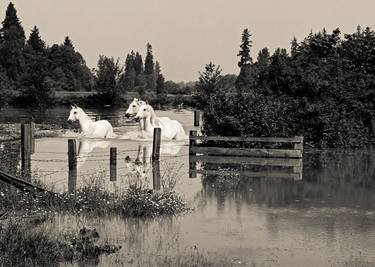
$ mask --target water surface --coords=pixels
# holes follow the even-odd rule
[[[276,171],[280,173],[294,170],[282,167],[257,166],[250,163],[239,168],[234,164],[198,162],[196,168],[202,170],[217,170],[217,173],[197,174],[195,178],[189,178],[189,163],[188,146],[170,141],[164,144],[161,161],[161,173],[168,173],[177,178],[176,190],[183,195],[194,209],[191,213],[175,217],[165,217],[144,220],[118,217],[79,217],[68,215],[56,215],[45,227],[52,230],[76,230],[85,225],[96,227],[103,240],[123,246],[119,253],[102,257],[94,263],[100,266],[118,265],[129,266],[151,266],[165,258],[190,257],[199,251],[210,261],[219,263],[224,260],[234,265],[257,266],[375,266],[375,223],[375,172],[375,153],[371,151],[338,152],[334,151],[306,151],[303,160],[302,176],[298,179],[274,178],[271,174]],[[148,186],[152,186],[152,171],[149,161],[142,156],[150,154],[150,142],[114,140],[109,144],[86,142],[86,154],[82,155],[77,186],[82,186],[89,173],[102,172],[107,190],[124,190],[136,173],[142,175]],[[45,138],[37,140],[35,153],[32,157],[32,170],[35,175],[34,179],[38,179],[59,191],[67,190],[67,138]],[[118,146],[118,160],[119,175],[116,181],[109,181],[109,146]],[[157,114],[179,119],[187,130],[193,129],[193,114],[189,110],[179,113],[164,111]],[[19,146],[4,144],[0,152],[1,157],[13,157],[16,163],[19,159]],[[244,168],[253,172],[262,171],[271,175],[260,177],[249,177],[240,172]],[[129,127],[121,127],[120,121],[117,125],[119,131],[131,131]],[[238,174],[227,175],[226,170],[239,170]],[[129,155],[131,162],[124,161]],[[12,153],[7,153],[6,149],[12,149]],[[135,164],[138,157],[140,164]]]

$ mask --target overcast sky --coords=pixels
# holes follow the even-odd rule
[[[50,0],[13,0],[27,35],[34,24],[38,26],[43,39],[50,45],[54,43],[61,43],[66,35],[70,36],[77,50],[81,52],[90,68],[95,67],[99,55],[120,57],[122,64],[127,53],[133,50],[140,51],[144,57],[146,43],[150,42],[153,47],[155,60],[160,61],[162,70],[167,80],[182,81],[196,80],[204,65],[210,61],[222,67],[224,73],[238,73],[237,58],[242,30],[248,27],[253,35],[252,55],[254,59],[258,51],[265,46],[273,50],[278,47],[289,48],[290,41],[295,35],[299,41],[312,30],[318,31],[325,27],[329,32],[338,26],[344,32],[354,32],[358,24],[373,27],[375,20],[375,0],[215,0]],[[1,0],[0,5],[1,15],[0,19],[3,20],[8,1]]]

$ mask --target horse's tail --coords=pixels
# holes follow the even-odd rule
[[[188,139],[188,136],[187,136],[183,127],[178,121],[176,121],[178,126],[178,130],[177,134],[175,138],[177,140],[184,140]]]
[[[116,138],[117,136],[118,135],[114,133],[112,125],[108,122],[110,127],[108,127],[107,134],[106,133],[106,138]]]

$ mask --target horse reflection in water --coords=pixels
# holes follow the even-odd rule
[[[156,162],[152,162],[152,143],[148,142],[147,143],[143,142],[143,143],[138,144],[138,149],[137,154],[134,160],[132,159],[130,155],[125,155],[125,162],[126,176],[128,177],[129,185],[135,186],[141,188],[145,188],[151,186],[151,174],[160,178],[160,161],[164,161],[168,157],[177,156],[185,142],[161,142],[160,151],[161,160]],[[163,174],[164,179],[166,175]]]
[[[77,167],[80,168],[83,166],[90,157],[94,160],[98,158],[94,155],[93,154],[94,149],[101,149],[101,150],[109,148],[112,141],[106,140],[85,139],[81,139],[79,142],[77,161]],[[103,156],[104,152],[103,154],[99,155]]]

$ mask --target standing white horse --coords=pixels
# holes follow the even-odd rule
[[[138,112],[135,117],[135,120],[142,120],[145,118],[144,124],[145,122],[144,130],[148,135],[153,136],[154,128],[159,127],[161,128],[161,137],[165,139],[172,140],[172,139],[177,140],[184,140],[188,138],[182,126],[178,121],[174,120],[160,120],[156,115],[153,109],[150,105],[146,104],[142,104],[140,107]]]
[[[139,100],[136,98],[134,98],[132,102],[130,104],[125,114],[125,115],[127,118],[136,116],[137,112],[138,114],[139,108],[143,105],[147,105],[147,103],[145,101]],[[144,130],[144,121],[142,120],[139,121],[140,130]],[[171,119],[167,117],[159,117],[158,119],[162,121],[170,121]],[[153,109],[151,106],[150,107]]]
[[[69,114],[68,122],[79,121],[81,130],[82,131],[81,136],[81,137],[104,138],[113,138],[116,136],[113,131],[112,125],[106,120],[92,121],[86,113],[79,107],[75,105],[76,106],[71,106],[70,116]]]

